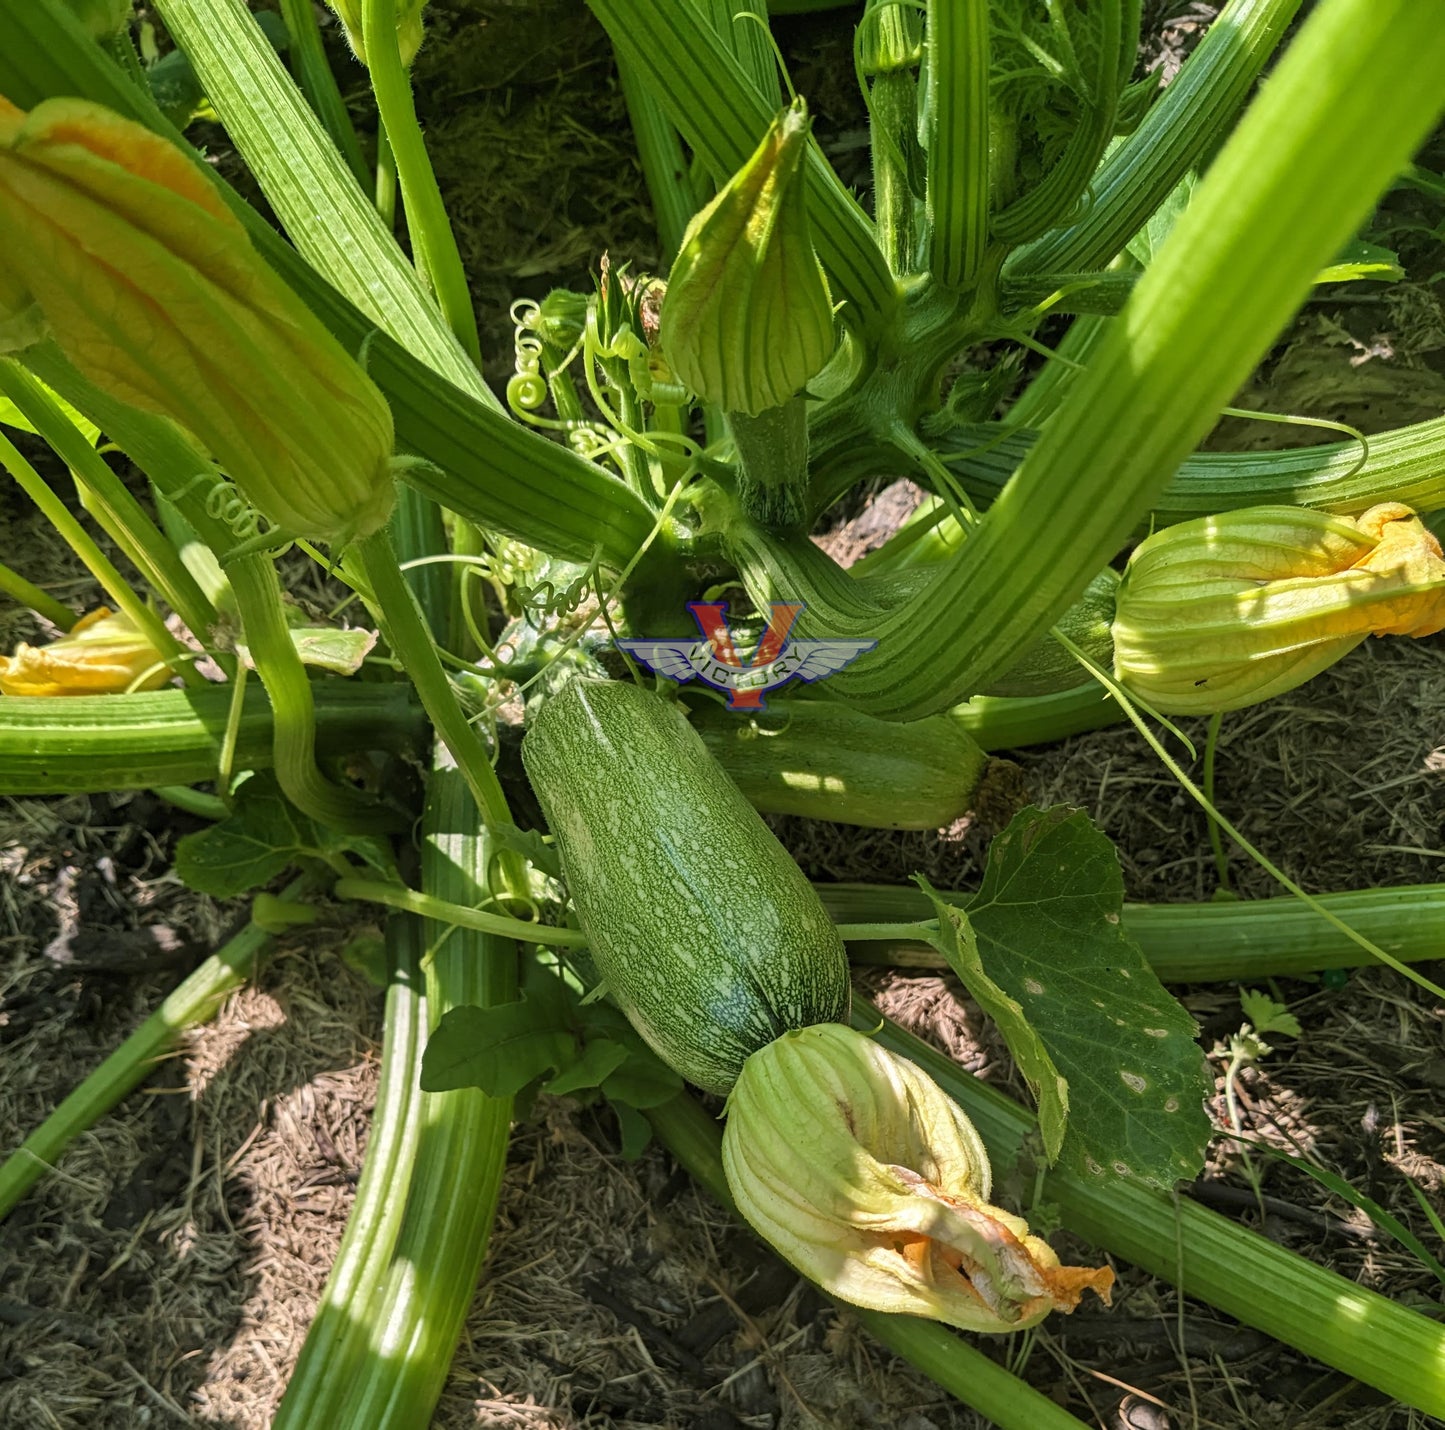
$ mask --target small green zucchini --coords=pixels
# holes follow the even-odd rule
[[[630,683],[577,680],[544,704],[523,741],[523,763],[553,832],[574,905],[607,990],[651,1047],[683,1077],[709,1091],[728,1092],[749,1055],[791,1028],[847,1019],[850,1005],[848,966],[842,941],[807,879],[707,750],[678,707]]]
[[[692,721],[708,749],[755,808],[764,813],[791,814],[880,829],[938,829],[969,812],[989,757],[950,713],[911,722],[888,722],[840,703],[818,700],[776,701],[767,712],[736,712],[702,699],[693,706]]]

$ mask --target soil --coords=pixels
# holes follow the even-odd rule
[[[121,1430],[167,1424],[259,1430],[270,1422],[341,1235],[366,1147],[381,1031],[379,993],[339,955],[359,917],[335,909],[329,922],[282,941],[263,971],[77,1145],[0,1228],[0,1425],[21,1430]],[[654,1148],[627,1164],[609,1114],[547,1097],[514,1133],[493,1243],[435,1426],[559,1430],[813,1427],[971,1430],[986,1423],[891,1356],[761,1249]],[[244,915],[183,888],[168,871],[176,839],[197,823],[150,794],[0,801],[0,1152],[16,1145]],[[469,217],[468,162],[481,192],[511,183],[519,195],[462,224],[494,355],[507,356],[506,301],[562,282],[579,288],[603,241],[647,258],[647,211],[617,132],[622,110],[597,33],[575,5],[436,0],[432,80],[478,24],[490,31],[450,90],[428,87],[452,212]],[[1445,856],[1445,637],[1371,642],[1299,692],[1225,720],[1217,781],[1220,804],[1290,874],[1312,891],[1439,881]],[[1122,1264],[1113,1311],[1085,1310],[985,1347],[1084,1420],[1099,1427],[1418,1430],[1429,1422]],[[1299,1017],[1303,1031],[1237,1079],[1243,1131],[1308,1150],[1431,1242],[1414,1190],[1445,1204],[1445,1006],[1388,970],[1365,970],[1334,987],[1315,980],[1260,980]],[[1312,304],[1240,401],[1383,428],[1440,414],[1444,343],[1432,337],[1445,284],[1424,282],[1369,303]],[[1203,818],[1129,728],[1114,728],[1014,756],[1032,800],[1084,807],[1118,844],[1130,899],[1209,899],[1218,885]],[[1280,1162],[1255,1160],[1253,1171],[1219,1150],[1192,1194],[1356,1282],[1440,1316],[1440,1285],[1352,1206]],[[940,885],[970,886],[993,830],[978,818],[932,834],[895,834],[785,819],[776,828],[814,877],[900,882],[919,869]],[[978,1076],[1023,1093],[989,1025],[949,979],[869,971],[863,990]],[[95,599],[84,573],[9,485],[0,488],[0,548],[24,556],[24,572],[79,609]],[[1235,986],[1178,988],[1222,1077],[1228,1039],[1244,1020]],[[835,26],[789,20],[782,28],[801,88],[847,65]],[[840,162],[857,152],[862,119],[835,78],[818,105]],[[900,518],[906,493],[868,503],[850,532],[860,547]],[[1245,898],[1275,893],[1269,877],[1235,853],[1230,882]],[[0,607],[0,645],[43,634],[33,617]],[[540,243],[541,218],[558,195],[576,227]],[[1176,5],[1180,45],[1210,7]],[[1259,440],[1261,423],[1219,434],[1223,446]],[[568,114],[578,133],[559,149],[551,133]],[[497,177],[503,150],[531,167]],[[1159,15],[1155,45],[1169,56],[1168,15]],[[1090,1249],[1056,1236],[1066,1260]]]

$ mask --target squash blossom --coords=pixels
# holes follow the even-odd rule
[[[1024,1329],[1054,1310],[1072,1311],[1087,1288],[1109,1301],[1113,1269],[1063,1267],[1045,1241],[1029,1234],[1026,1222],[989,1204],[991,1169],[981,1138],[961,1109],[918,1067],[841,1024],[819,1024],[786,1033],[748,1058],[729,1098],[722,1156],[728,1183],[741,1213],[785,1260],[839,1299],[872,1309],[935,1319],[966,1330],[997,1333]]]
[[[0,656],[0,692],[7,696],[33,696],[50,697],[125,693],[130,690],[151,690],[167,683],[174,673],[162,663],[162,656],[126,615],[103,606],[81,618],[65,636],[38,648],[21,642],[10,657]]]
[[[1409,507],[1394,502],[1376,505],[1354,519],[1291,507],[1247,508],[1170,527],[1149,537],[1133,552],[1120,588],[1113,627],[1116,677],[1125,688],[1167,713],[1197,714],[1237,709],[1288,691],[1319,673],[1370,635],[1426,636],[1445,628],[1445,562],[1440,543]]]
[[[672,372],[696,395],[727,410],[752,416],[784,404],[824,367],[836,348],[833,313],[826,280],[812,247],[807,217],[802,167],[807,151],[809,123],[801,98],[779,114],[751,159],[689,224],[669,277],[661,311],[660,344]]]
[[[402,65],[409,68],[420,48],[424,35],[422,16],[425,0],[398,0],[396,7],[396,29]],[[367,64],[363,35],[363,0],[327,0],[328,4],[340,20],[353,53],[361,63]]]
[[[342,545],[382,527],[393,504],[391,413],[377,388],[334,338],[263,261],[214,188],[174,145],[100,106],[71,98],[45,101],[27,114],[0,98],[0,349],[22,346],[42,314],[48,332],[85,376],[115,397],[170,418],[188,428],[221,464],[248,502],[285,533]]]

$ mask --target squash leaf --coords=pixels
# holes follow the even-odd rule
[[[569,1030],[557,1026],[555,1010],[542,999],[524,997],[518,1000],[485,1008],[466,1004],[446,1011],[424,1050],[420,1083],[424,1091],[437,1092],[476,1086],[492,1097],[510,1098],[548,1072],[562,1072],[577,1063],[577,1042]]]
[[[1058,1071],[1040,1034],[1029,1022],[1018,1002],[989,977],[982,964],[977,941],[966,911],[942,900],[921,874],[915,878],[933,903],[939,922],[939,932],[929,940],[941,952],[973,998],[998,1025],[1036,1101],[1045,1153],[1050,1164],[1057,1160],[1065,1135],[1069,1110],[1068,1084]]]
[[[1214,1085],[1188,1013],[1161,985],[1138,947],[1122,929],[1123,882],[1114,846],[1082,811],[1061,807],[1023,810],[991,844],[982,887],[967,909],[982,972],[1012,1001],[1068,1087],[1068,1124],[1059,1153],[1060,1162],[1076,1172],[1098,1178],[1111,1171],[1163,1188],[1197,1175],[1211,1130],[1204,1104]],[[1042,1077],[1032,1039],[1021,1039],[1013,1015],[1000,1026],[1029,1078]],[[1040,1110],[1046,1138],[1053,1116]],[[952,958],[946,938],[940,937],[940,951]]]
[[[191,889],[219,898],[234,897],[271,882],[292,864],[338,852],[352,853],[383,874],[392,872],[390,849],[382,839],[341,834],[320,826],[285,799],[273,774],[265,772],[250,776],[237,789],[232,813],[211,827],[184,837],[178,842],[174,868],[179,878]]]

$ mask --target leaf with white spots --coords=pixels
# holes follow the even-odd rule
[[[1069,1111],[1068,1083],[1058,1072],[1041,1037],[1029,1022],[1019,1003],[990,978],[982,966],[977,941],[965,910],[941,900],[923,876],[916,879],[933,904],[939,921],[939,933],[928,937],[979,1005],[996,1022],[1037,1103],[1040,1128],[1046,1154],[1052,1164],[1058,1157],[1065,1134]],[[1045,990],[1031,978],[1024,980],[1038,994]]]
[[[1070,1088],[1069,1121],[1059,1160],[1071,1170],[1097,1176],[1111,1170],[1162,1188],[1195,1176],[1202,1165],[1211,1127],[1203,1104],[1214,1086],[1189,1014],[1161,985],[1140,950],[1122,929],[1123,884],[1115,847],[1082,811],[1056,807],[1023,810],[991,844],[982,888],[967,907],[982,969],[1018,1006]]]

